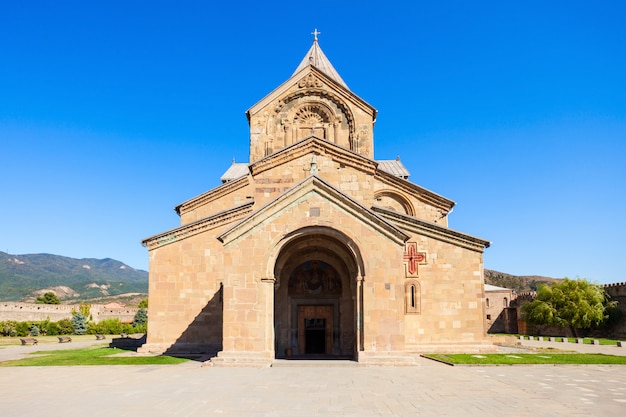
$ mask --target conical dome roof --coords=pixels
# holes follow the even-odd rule
[[[349,88],[332,65],[319,46],[317,36],[318,33],[316,29],[314,33],[315,36],[313,44],[301,62],[292,75],[294,75],[309,65],[312,65],[336,82],[346,88],[349,89]]]

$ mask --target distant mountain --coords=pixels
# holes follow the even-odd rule
[[[64,302],[83,300],[109,300],[113,297],[132,298],[145,298],[148,291],[148,272],[134,269],[116,260],[110,259],[77,259],[50,254],[10,255],[0,251],[0,301],[33,301],[37,296],[51,290]],[[493,270],[485,269],[485,283],[512,289],[519,293],[536,290],[540,284],[547,284],[560,280],[542,276],[517,276]]]
[[[536,291],[539,285],[544,284],[550,284],[554,282],[562,280],[548,277],[534,275],[530,276],[517,276],[493,270],[485,269],[484,273],[485,275],[485,283],[515,290],[518,294],[523,292]]]
[[[148,272],[141,270],[137,270],[116,260],[110,259],[76,259],[57,255],[45,254],[11,255],[0,251],[0,300],[7,301],[32,301],[40,294],[48,290],[53,290],[62,301],[77,299],[81,300],[132,293],[148,293]]]

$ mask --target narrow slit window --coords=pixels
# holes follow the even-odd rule
[[[415,280],[410,280],[405,283],[405,312],[408,314],[413,314],[420,313],[420,284]]]

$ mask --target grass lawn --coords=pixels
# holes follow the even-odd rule
[[[598,340],[600,345],[606,345],[615,346],[618,340],[602,338],[591,338],[587,337],[583,339],[583,344],[592,344],[592,340]],[[577,338],[570,337],[568,338],[558,336],[554,338],[556,342],[561,342],[565,339],[567,339],[569,343],[577,343]],[[514,337],[518,340],[520,335],[516,334],[491,334],[494,336],[503,336]],[[543,336],[544,341],[549,341],[549,336]],[[529,335],[524,335],[524,339],[527,340],[529,339]],[[533,336],[533,340],[538,340],[538,336]]]
[[[155,365],[178,364],[188,361],[188,359],[165,356],[111,356],[117,354],[124,353],[124,350],[99,346],[93,346],[88,348],[32,352],[33,357],[10,361],[0,362],[0,367],[27,366],[75,366],[98,365]]]
[[[626,365],[626,357],[598,354],[564,353],[544,353],[536,354],[517,353],[513,354],[428,354],[422,355],[426,358],[432,359],[453,365],[520,365],[537,364],[548,365],[567,364],[584,365],[597,364]]]

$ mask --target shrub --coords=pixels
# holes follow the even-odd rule
[[[62,335],[68,335],[73,334],[74,330],[73,324],[72,323],[70,319],[61,319],[56,323],[59,327],[59,334]]]
[[[33,323],[33,325],[38,327],[40,335],[44,336],[48,334],[48,327],[50,323],[49,317],[48,319],[38,322]]]
[[[48,322],[46,326],[46,334],[52,336],[60,335],[61,333],[61,328],[57,322]]]
[[[21,337],[29,336],[31,324],[30,322],[16,322],[16,336]]]
[[[107,319],[103,320],[96,324],[97,323],[89,322],[87,332],[90,334],[117,334],[124,333],[123,326],[125,325],[117,318],[112,319]]]
[[[146,333],[147,331],[147,322],[146,324],[134,325],[133,328],[132,333]]]
[[[3,321],[5,322],[0,322],[0,334],[3,336],[8,336],[13,337],[17,336],[17,330],[16,328],[17,322],[13,321]]]
[[[39,336],[40,332],[39,328],[37,325],[33,324],[30,329],[29,331],[29,335],[34,337]]]

